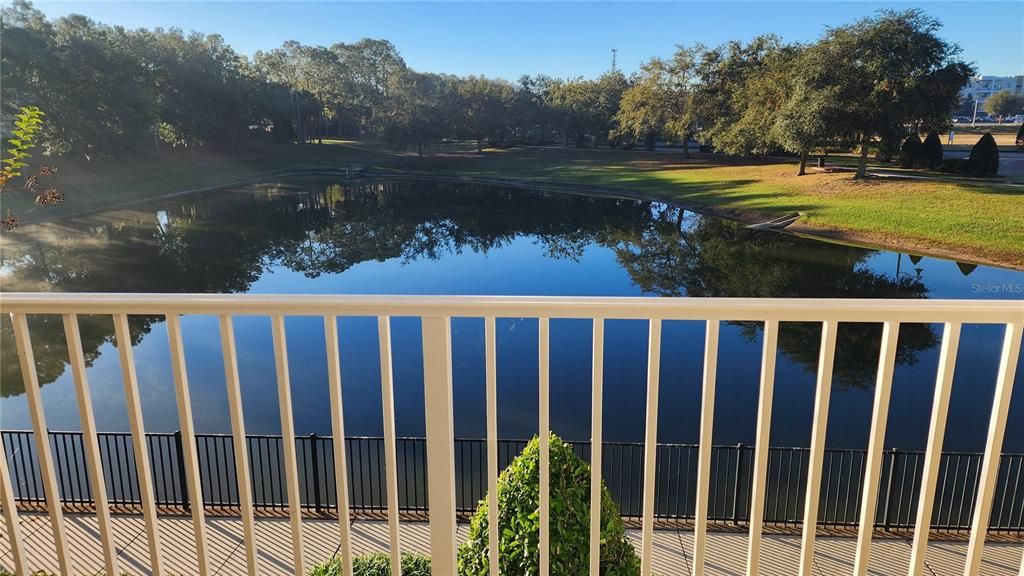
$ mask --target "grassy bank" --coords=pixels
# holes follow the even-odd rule
[[[55,216],[196,188],[243,180],[294,169],[360,164],[381,172],[439,174],[507,181],[569,184],[596,191],[626,191],[633,195],[707,208],[718,213],[749,220],[772,217],[795,211],[803,213],[796,230],[919,253],[1024,268],[1024,189],[1001,184],[950,180],[939,181],[880,179],[853,181],[849,173],[819,173],[796,178],[792,162],[753,163],[704,154],[685,161],[679,155],[628,151],[537,149],[490,151],[480,154],[452,147],[421,158],[411,154],[393,154],[374,147],[335,142],[328,145],[287,146],[268,149],[240,158],[207,158],[194,165],[186,157],[148,163],[62,167],[59,184],[67,195],[66,204],[38,209],[24,214]],[[5,206],[19,212],[19,205],[7,200],[18,193],[5,194]]]

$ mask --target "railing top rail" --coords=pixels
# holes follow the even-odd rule
[[[150,315],[183,314],[280,315],[403,316],[601,318],[623,319],[742,320],[880,322],[939,322],[1000,323],[1024,321],[1024,300],[940,300],[756,298],[578,297],[550,296],[481,296],[469,295],[433,296],[355,295],[177,294],[66,293],[0,293],[0,311],[8,313],[41,314],[127,314]]]

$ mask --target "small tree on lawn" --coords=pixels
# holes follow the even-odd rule
[[[809,152],[815,147],[819,147],[826,139],[831,97],[828,91],[813,91],[799,84],[777,114],[777,118],[771,129],[772,137],[788,150],[798,153],[800,157],[797,176],[805,175]]]
[[[917,134],[913,133],[904,140],[901,146],[899,156],[899,164],[901,168],[912,168],[921,166],[922,154],[922,142]]]
[[[998,147],[991,133],[986,132],[972,148],[969,159],[970,172],[974,175],[979,176],[994,176],[998,173],[999,161],[999,152]]]
[[[937,132],[931,131],[922,143],[922,157],[927,168],[931,170],[936,170],[942,165],[943,159],[943,147]]]

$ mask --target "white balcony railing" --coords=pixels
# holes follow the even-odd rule
[[[994,493],[1024,323],[1024,301],[1005,301],[479,297],[36,294],[9,294],[0,297],[0,311],[11,315],[58,559],[62,573],[76,573],[59,503],[52,500],[59,493],[26,315],[40,314],[63,315],[88,470],[95,497],[101,545],[107,574],[117,575],[116,556],[77,314],[112,315],[115,327],[153,574],[162,573],[162,545],[137,380],[128,327],[128,315],[166,316],[190,501],[203,502],[182,337],[180,314],[219,315],[232,431],[236,447],[246,445],[232,316],[241,315],[271,316],[280,407],[295,574],[303,574],[303,533],[284,316],[320,316],[324,318],[333,436],[344,438],[337,316],[371,316],[379,319],[390,544],[394,567],[400,550],[390,329],[389,316],[410,316],[422,318],[429,515],[433,574],[456,574],[456,519],[450,318],[459,317],[485,318],[490,558],[498,556],[496,480],[498,476],[495,318],[537,318],[539,323],[539,434],[544,438],[549,430],[549,318],[593,319],[593,348],[590,561],[591,576],[598,574],[600,488],[604,319],[637,319],[649,321],[649,332],[641,560],[644,576],[651,571],[661,329],[663,320],[705,320],[706,334],[692,568],[698,576],[704,570],[719,325],[721,321],[755,321],[765,323],[746,571],[754,576],[759,570],[777,339],[780,322],[819,322],[823,325],[804,511],[800,574],[811,575],[837,328],[840,322],[882,323],[883,332],[864,477],[854,574],[866,575],[882,467],[882,455],[898,336],[901,323],[943,323],[944,328],[909,571],[912,576],[922,573],[961,327],[962,323],[1006,325],[964,572],[978,575]],[[242,449],[235,452],[248,574],[257,574],[257,544],[248,457]],[[352,575],[345,442],[334,442],[340,546],[345,576]],[[7,465],[0,465],[0,496],[17,572],[30,573]],[[549,511],[547,442],[540,442],[540,575],[548,576]],[[199,574],[210,574],[203,506],[191,507]],[[497,562],[490,562],[491,575],[497,576]]]

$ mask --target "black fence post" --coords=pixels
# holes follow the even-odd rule
[[[884,513],[883,520],[884,529],[887,531],[891,528],[891,519],[890,519],[895,478],[895,473],[897,454],[897,450],[895,447],[890,450],[890,463],[886,488]]]
[[[315,432],[310,434],[312,457],[311,465],[312,465],[314,500],[314,508],[318,513],[321,509],[320,480],[319,475],[319,462],[317,446],[318,438],[317,434]]]
[[[738,524],[738,506],[741,489],[742,452],[743,448],[743,443],[738,443],[735,448],[736,454],[736,469],[733,494],[732,519],[734,524]]]
[[[185,467],[185,460],[184,456],[182,435],[180,429],[174,433],[175,447],[177,461],[178,481],[181,498],[181,502],[183,507],[186,511],[190,511],[190,504]]]

